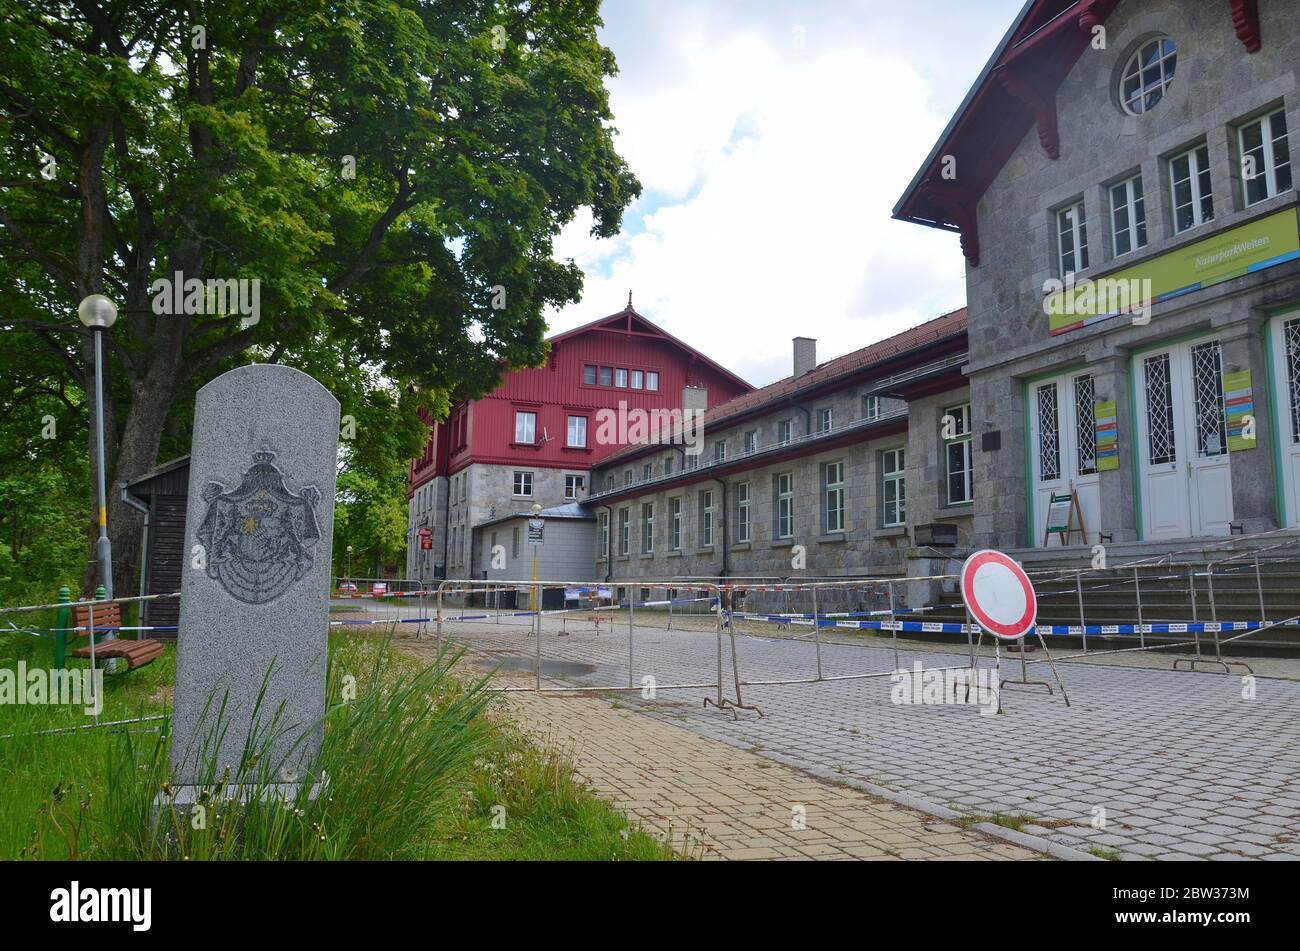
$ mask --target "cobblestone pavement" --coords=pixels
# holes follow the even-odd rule
[[[1004,688],[1001,715],[984,715],[973,705],[904,705],[892,703],[890,678],[744,688],[743,698],[764,712],[739,711],[739,719],[700,704],[717,689],[672,690],[669,684],[716,682],[718,660],[716,635],[637,625],[633,639],[632,684],[654,677],[657,699],[643,700],[638,692],[623,693],[619,702],[698,734],[817,775],[976,817],[993,817],[1052,843],[1110,858],[1300,859],[1300,682],[1261,676],[1247,683],[1240,676],[1090,663],[1061,665],[1072,707],[1039,687]],[[550,686],[627,687],[629,655],[625,615],[597,635],[590,624],[567,622],[568,635],[549,617],[542,636],[543,680]],[[807,640],[737,637],[738,662],[743,681],[794,679],[816,674],[816,646]],[[450,622],[446,629],[480,656],[530,672],[535,645],[523,618],[514,623]],[[893,670],[890,647],[823,644],[822,667],[826,677]],[[900,650],[901,667],[964,665],[966,654],[927,648]],[[731,676],[732,655],[724,640],[725,685]],[[1004,659],[1004,674],[1018,676],[1020,663]],[[1048,677],[1046,666],[1034,665],[1030,678]]]
[[[512,718],[535,736],[572,753],[579,773],[591,786],[645,826],[667,836],[685,854],[707,859],[1036,859],[1039,854],[847,787],[812,778],[807,773],[633,711],[602,697],[519,694],[507,695]]]

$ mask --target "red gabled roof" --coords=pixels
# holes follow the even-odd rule
[[[627,335],[659,338],[728,379],[744,390],[749,391],[753,389],[752,385],[699,351],[677,338],[635,311],[629,293],[629,301],[624,310],[547,338],[553,344],[593,331],[604,331]]]
[[[704,427],[720,425],[801,393],[813,391],[847,377],[875,369],[883,376],[890,363],[903,355],[946,340],[962,337],[967,331],[967,309],[964,307],[927,321],[893,336],[824,363],[801,375],[788,377],[738,397],[711,409],[703,417]],[[602,465],[647,449],[659,447],[653,443],[637,443],[623,448],[602,460]]]

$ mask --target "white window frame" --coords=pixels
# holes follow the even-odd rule
[[[845,530],[845,498],[844,461],[835,461],[823,464],[822,469],[822,526],[824,534],[842,534]]]
[[[536,441],[537,412],[532,411],[526,411],[516,410],[515,415],[515,443],[533,445]]]
[[[567,438],[566,445],[570,448],[587,448],[587,439],[588,417],[580,415],[567,415]]]
[[[778,420],[777,427],[777,441],[779,445],[786,445],[792,441],[792,423],[790,419]]]
[[[1286,126],[1285,109],[1279,109],[1241,125],[1237,128],[1237,142],[1241,164],[1242,194],[1245,207],[1249,207],[1274,197],[1295,187],[1289,149],[1289,130]],[[1256,175],[1248,180],[1245,175],[1245,158],[1247,154],[1244,135],[1248,129],[1258,126],[1260,131],[1263,168],[1256,168]],[[1279,139],[1282,143],[1282,151],[1287,160],[1283,163],[1290,181],[1285,188],[1279,188],[1277,173],[1276,153]],[[1250,185],[1263,177],[1266,194],[1254,200],[1250,199]],[[1280,117],[1283,128],[1279,136],[1274,129],[1274,121]]]
[[[786,539],[793,538],[794,530],[794,521],[793,500],[794,496],[792,471],[774,474],[773,538]]]
[[[876,395],[866,395],[862,397],[862,418],[865,420],[873,420],[879,418],[881,414],[880,396]]]
[[[829,433],[833,428],[833,408],[829,407],[825,407],[817,410],[817,426],[816,433],[819,435]]]
[[[749,543],[751,539],[751,511],[750,482],[739,482],[734,487],[736,502],[736,543]]]
[[[565,474],[565,500],[577,500],[579,492],[585,489],[585,476],[578,474]]]
[[[531,498],[534,494],[534,474],[530,471],[515,470],[513,474],[513,481],[512,486],[513,492],[513,496],[517,498]]]
[[[615,388],[628,388],[628,370],[625,368],[615,368]]]
[[[951,415],[959,423],[955,437],[943,439],[944,477],[945,503],[948,506],[967,505],[973,503],[973,452],[971,428],[971,407],[969,402],[944,409],[943,416]],[[962,498],[954,499],[950,493],[952,471],[949,466],[951,459],[949,448],[961,444],[964,468],[959,472],[963,476]]]
[[[646,371],[646,391],[659,391],[659,373],[656,371]]]
[[[1087,242],[1087,232],[1086,211],[1083,200],[1079,200],[1057,210],[1055,214],[1056,230],[1055,228],[1058,275],[1063,278],[1069,275],[1086,271],[1090,265]],[[1068,253],[1065,249],[1063,240],[1067,232],[1071,238],[1072,248]],[[1074,267],[1067,266],[1067,256],[1072,256]]]
[[[1208,144],[1202,142],[1170,158],[1168,165],[1168,173],[1170,193],[1171,225],[1174,234],[1181,234],[1214,220],[1212,179],[1210,179]],[[1176,165],[1185,159],[1188,164],[1188,183],[1191,199],[1192,222],[1183,227],[1179,225],[1179,206],[1177,198],[1178,183],[1180,179],[1176,178]],[[1203,206],[1207,200],[1211,206],[1207,215]],[[1204,153],[1204,168],[1202,164],[1202,153]],[[1203,184],[1209,179],[1208,187]]]
[[[1107,192],[1110,205],[1110,219],[1113,256],[1117,258],[1146,247],[1148,238],[1145,205],[1145,191],[1140,173],[1127,179],[1109,186]],[[1121,252],[1119,246],[1121,234],[1127,234],[1130,246]],[[1121,210],[1126,214],[1127,224],[1122,228],[1117,220]],[[1122,192],[1120,203],[1116,202],[1116,192]]]
[[[619,553],[620,557],[627,557],[630,552],[630,507],[624,507],[619,510]]]
[[[682,496],[677,496],[669,499],[669,545],[671,550],[679,552],[682,548]]]
[[[634,369],[630,371],[630,388],[637,390],[643,389],[644,372],[641,370]]]
[[[700,508],[699,513],[699,548],[706,548],[713,547],[713,518],[714,510],[712,489],[699,490],[698,500]]]
[[[654,554],[654,502],[642,503],[641,509],[642,521],[642,554]]]
[[[904,526],[906,522],[906,497],[905,447],[899,447],[881,450],[881,483],[882,527],[888,528]],[[889,499],[889,488],[892,484],[894,488],[894,500]],[[893,516],[891,519],[890,510],[893,506]]]
[[[1140,44],[1126,63],[1120,78],[1119,97],[1123,109],[1130,115],[1139,116],[1155,107],[1163,98],[1176,73],[1178,46],[1169,36],[1159,36]],[[1158,57],[1154,64],[1145,64],[1143,55],[1153,46],[1158,46]],[[1154,67],[1158,69],[1157,81],[1149,85],[1145,74]],[[1126,87],[1132,78],[1137,78],[1138,84],[1131,94]],[[1148,104],[1146,99],[1153,94],[1156,98]],[[1174,68],[1168,68],[1172,59]],[[1166,49],[1164,44],[1168,44],[1172,49]]]
[[[743,439],[744,453],[749,454],[757,451],[757,430],[751,430],[744,433]]]
[[[714,442],[714,463],[720,463],[725,462],[727,458],[727,444],[724,439],[720,439]]]
[[[603,558],[608,559],[610,552],[610,544],[611,540],[610,531],[610,521],[608,512],[601,512],[599,518],[599,532],[601,548],[600,554]]]

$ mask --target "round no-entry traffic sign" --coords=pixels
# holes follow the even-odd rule
[[[993,636],[1008,640],[1017,640],[1035,626],[1037,603],[1033,586],[1023,568],[1007,555],[995,550],[981,550],[970,555],[963,565],[961,573],[961,590],[964,603],[976,621]]]

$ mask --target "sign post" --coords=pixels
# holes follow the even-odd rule
[[[1045,681],[1030,681],[1027,677],[1027,663],[1025,659],[1024,638],[1031,631],[1035,633],[1052,669],[1053,676],[1068,707],[1069,700],[1046,644],[1036,625],[1037,599],[1032,583],[1021,565],[1002,552],[986,549],[971,554],[963,564],[960,579],[961,594],[968,613],[979,625],[981,642],[984,630],[993,636],[1000,688],[1010,683],[1021,685],[1042,684],[1052,694],[1052,686]],[[1000,641],[1020,641],[1022,676],[1021,681],[1005,681],[1000,678]]]

